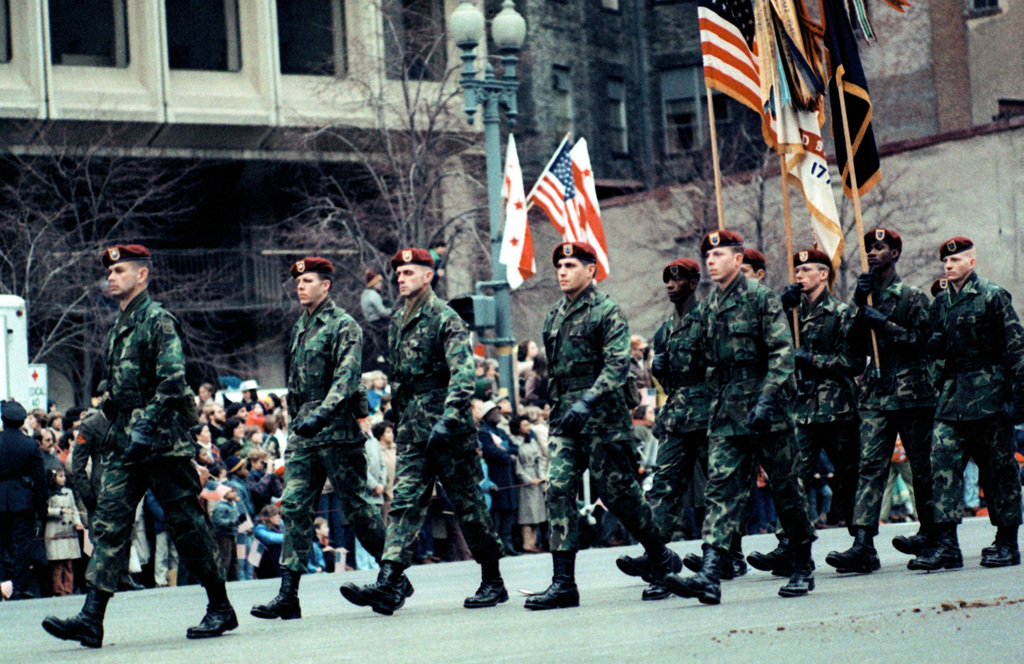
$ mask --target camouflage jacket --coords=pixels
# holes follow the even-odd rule
[[[557,423],[564,413],[587,391],[596,396],[591,415],[582,431],[583,435],[610,432],[630,434],[632,422],[623,391],[629,374],[629,330],[627,320],[617,304],[591,284],[572,300],[565,296],[551,310],[544,324],[543,335],[549,370],[549,391],[553,405],[551,421]]]
[[[869,363],[862,382],[859,403],[860,408],[887,411],[934,406],[936,402],[935,390],[929,375],[929,365],[924,349],[930,334],[928,297],[920,290],[902,282],[896,273],[885,283],[878,285],[872,295],[875,308],[889,316],[884,329],[877,334],[881,372],[875,370],[870,328],[863,322],[859,309],[849,339],[856,352],[867,358]]]
[[[142,418],[152,421],[155,427],[152,455],[192,456],[193,448],[188,429],[198,420],[194,394],[185,381],[185,363],[178,321],[157,302],[151,299],[148,291],[142,291],[116,318],[107,340],[107,376],[109,395],[105,411],[113,417],[104,444],[104,462],[118,461],[129,444],[129,435],[135,421]]]
[[[724,289],[714,288],[702,305],[702,343],[710,370],[708,385],[712,395],[709,435],[728,436],[755,435],[745,424],[749,414],[763,393],[774,400],[771,432],[783,431],[794,426],[789,402],[794,390],[794,357],[791,336],[779,299],[766,287],[740,274]]]
[[[972,421],[1002,413],[1013,392],[1024,387],[1024,331],[1006,290],[988,280],[973,274],[968,277],[959,293],[951,287],[940,293],[931,306],[933,330],[941,334],[945,343],[944,364],[940,380],[940,390],[936,419],[948,421]]]
[[[333,444],[356,443],[362,444],[365,439],[357,420],[367,414],[365,387],[360,382],[363,334],[355,320],[327,296],[312,313],[304,312],[292,329],[289,346],[288,398],[294,421],[313,414],[328,418],[328,423],[325,429],[312,439],[304,439],[293,431],[289,433],[289,447],[296,449],[304,447]]]
[[[429,289],[393,317],[388,334],[388,357],[393,398],[392,402],[397,418],[396,443],[426,442],[432,427],[440,416],[452,423],[451,429],[454,434],[465,436],[476,432],[470,408],[475,385],[475,366],[467,327],[457,313]]]
[[[804,424],[851,420],[857,417],[856,402],[856,390],[853,379],[863,371],[864,360],[849,347],[847,336],[853,324],[855,309],[839,301],[826,289],[813,304],[802,298],[799,306],[800,344],[812,353],[811,367],[802,367],[797,373],[798,390],[794,411],[797,424]],[[786,316],[792,325],[792,314]]]
[[[706,384],[707,367],[704,356],[700,349],[701,337],[701,306],[694,298],[683,313],[677,311],[656,330],[653,341],[655,353],[666,353],[666,366],[664,372],[656,372],[655,377],[669,395],[659,412],[655,428],[657,435],[678,434],[707,429],[711,397]]]

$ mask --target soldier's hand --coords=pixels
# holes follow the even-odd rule
[[[885,325],[888,320],[888,316],[884,314],[876,308],[871,306],[862,306],[861,311],[865,322],[873,329],[879,331],[884,330]]]
[[[875,275],[871,272],[864,272],[858,277],[854,295],[854,303],[858,306],[862,307],[867,304],[868,297],[873,291],[875,283]]]
[[[327,418],[319,414],[309,414],[297,422],[294,427],[295,433],[304,438],[312,438],[322,431],[325,427],[327,423]]]
[[[100,410],[108,420],[112,422],[116,417],[117,411],[113,403],[109,397],[107,397],[100,403]]]
[[[424,452],[434,449],[445,447],[450,443],[452,436],[452,431],[446,418],[442,417],[436,421],[431,430],[428,439]]]
[[[654,375],[662,375],[668,371],[668,358],[666,353],[655,353],[652,360],[651,368]]]
[[[129,435],[129,445],[123,456],[123,463],[135,463],[143,460],[149,455],[152,449],[152,436],[154,432],[154,426],[151,420],[143,418],[135,422]]]
[[[803,290],[801,285],[797,283],[791,283],[786,286],[780,295],[780,299],[784,308],[787,309],[791,309],[799,305]]]
[[[591,392],[586,392],[581,398],[577,400],[563,416],[557,426],[557,433],[566,436],[574,436],[579,434],[591,416],[592,410],[592,403],[596,398]]]
[[[771,397],[762,394],[754,408],[749,414],[746,423],[747,427],[756,433],[765,433],[769,431],[771,427],[772,411],[773,410]]]
[[[927,341],[926,348],[927,353],[933,357],[938,358],[944,357],[946,353],[946,345],[944,335],[940,332],[933,332]]]
[[[1007,409],[1007,415],[1012,425],[1016,425],[1024,423],[1024,397],[1015,397],[1009,402]]]
[[[798,368],[809,368],[813,367],[813,353],[805,346],[801,346],[795,349],[795,360]]]

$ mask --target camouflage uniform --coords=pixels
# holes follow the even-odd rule
[[[991,522],[997,526],[1018,526],[1022,521],[1020,485],[1009,423],[1005,411],[1007,404],[1024,385],[1024,331],[1006,290],[972,273],[957,294],[952,287],[940,293],[932,304],[933,330],[942,335],[945,363],[942,374],[931,453],[935,524],[959,523],[962,519],[962,487],[964,460],[968,455],[975,460],[984,483]]]
[[[647,495],[655,521],[663,541],[670,541],[676,522],[682,513],[685,500],[698,462],[706,477],[708,468],[707,428],[710,402],[710,395],[705,381],[707,367],[700,349],[701,337],[701,321],[700,304],[694,299],[683,312],[674,311],[672,316],[659,327],[654,336],[655,353],[665,353],[667,358],[665,371],[655,373],[655,377],[667,392],[668,397],[658,414],[655,431],[660,440],[653,485]]]
[[[416,538],[423,524],[435,479],[441,481],[454,508],[470,551],[478,562],[499,560],[504,550],[493,528],[480,485],[483,475],[476,449],[478,437],[469,406],[475,385],[474,365],[468,331],[462,318],[427,288],[392,319],[388,336],[389,360],[393,410],[397,418],[396,442],[398,453],[396,480],[383,559],[408,567],[412,561]],[[444,448],[424,450],[432,427],[441,416],[451,423],[452,439]]]
[[[85,574],[90,587],[112,594],[117,590],[118,581],[127,569],[135,510],[149,488],[163,507],[167,526],[183,562],[204,587],[224,581],[214,538],[199,502],[200,481],[191,463],[193,448],[188,429],[197,419],[194,395],[186,383],[182,345],[177,320],[143,290],[117,317],[109,334],[107,344],[107,377],[110,395],[103,408],[112,421],[104,443],[104,474],[93,520],[95,549]],[[154,424],[151,453],[139,463],[123,463],[133,424],[144,417]]]
[[[357,419],[367,414],[366,392],[360,381],[363,336],[358,323],[327,296],[312,313],[304,312],[293,328],[290,341],[289,404],[295,414],[295,423],[310,415],[320,415],[328,420],[327,426],[310,440],[290,431],[281,510],[285,528],[280,563],[282,568],[304,574],[314,537],[313,520],[315,504],[328,477],[340,501],[345,516],[368,553],[379,559],[383,547],[384,527],[380,510],[365,497],[366,476],[365,437]]]
[[[803,483],[797,472],[794,427],[791,410],[787,405],[794,388],[794,358],[790,332],[778,298],[755,280],[738,275],[725,289],[714,289],[702,305],[702,331],[705,354],[711,371],[708,382],[712,397],[709,427],[709,474],[705,496],[707,510],[703,530],[703,541],[715,549],[727,550],[744,519],[757,462],[764,468],[771,481],[774,501],[781,525],[794,545],[807,545],[815,539]],[[748,415],[763,394],[775,399],[768,433],[758,434],[746,427]]]
[[[858,354],[871,360],[862,381],[859,405],[861,419],[859,475],[852,526],[877,531],[882,500],[897,434],[901,438],[913,471],[915,506],[922,528],[928,528],[933,522],[930,455],[935,399],[924,350],[929,334],[928,298],[918,289],[902,283],[896,273],[884,283],[877,286],[872,296],[875,308],[889,317],[883,331],[877,334],[881,372],[875,370],[870,331],[861,319],[859,312],[849,339]]]
[[[559,552],[575,552],[578,548],[578,520],[577,497],[582,475],[587,468],[605,505],[640,542],[648,542],[657,536],[652,514],[636,479],[638,464],[630,417],[624,394],[629,368],[629,331],[627,321],[617,304],[590,284],[572,300],[565,296],[551,311],[544,324],[543,335],[549,366],[549,390],[553,405],[551,421],[556,422],[588,391],[597,397],[590,416],[578,436],[560,436],[556,426],[549,438],[549,486],[547,498],[550,526],[550,549]]]
[[[82,501],[88,513],[90,536],[94,537],[92,520],[100,490],[103,473],[102,448],[110,423],[102,411],[97,411],[87,416],[79,427],[75,445],[71,458],[71,473],[74,492]],[[91,459],[92,465],[88,468]]]
[[[847,343],[847,336],[852,326],[855,310],[839,301],[826,289],[813,303],[802,297],[799,306],[800,344],[812,353],[810,366],[803,366],[797,370],[797,396],[794,409],[799,473],[805,484],[812,479],[815,463],[823,448],[835,468],[833,481],[836,503],[845,522],[851,523],[853,508],[853,495],[856,488],[859,451],[859,425],[856,407],[856,393],[853,378],[861,372],[863,365]]]

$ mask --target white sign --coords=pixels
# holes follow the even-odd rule
[[[43,364],[28,364],[28,376],[29,392],[28,403],[25,404],[26,410],[31,410],[37,408],[47,411],[48,383],[47,365]]]

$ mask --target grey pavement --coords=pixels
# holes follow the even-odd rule
[[[503,574],[513,599],[497,608],[469,611],[461,607],[463,598],[473,593],[479,581],[478,567],[472,562],[414,567],[408,573],[416,592],[392,618],[347,604],[337,591],[341,582],[371,583],[374,572],[304,576],[300,593],[304,618],[292,621],[263,621],[248,616],[248,608],[276,594],[276,580],[229,583],[229,592],[242,625],[218,640],[187,641],[184,630],[201,618],[206,598],[198,586],[118,594],[108,608],[104,648],[93,650],[51,638],[39,626],[44,615],[70,616],[81,608],[82,597],[0,603],[0,662],[144,662],[148,663],[405,662],[883,662],[917,663],[1024,662],[1024,567],[986,569],[979,567],[980,549],[990,543],[995,532],[985,519],[967,519],[959,532],[966,563],[964,569],[922,574],[905,569],[907,558],[888,544],[896,534],[913,534],[914,524],[885,525],[876,541],[883,569],[871,575],[838,575],[823,562],[828,550],[849,548],[851,537],[842,529],[823,530],[815,547],[817,589],[805,598],[783,599],[776,594],[784,580],[756,571],[723,585],[722,604],[713,607],[675,597],[659,602],[641,602],[642,582],[619,574],[613,562],[619,554],[637,555],[639,546],[581,551],[576,568],[581,597],[580,608],[536,613],[523,610],[523,591],[541,591],[549,584],[550,555],[521,556],[503,561]],[[776,539],[762,535],[744,539],[745,552],[772,549]],[[678,553],[699,552],[699,541],[672,544]]]

